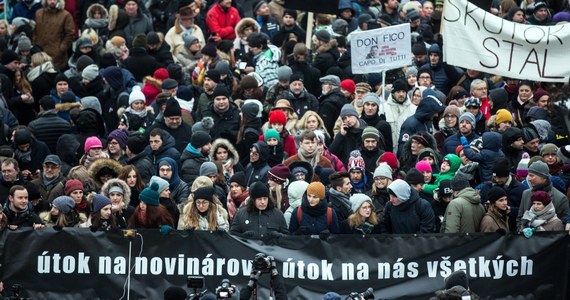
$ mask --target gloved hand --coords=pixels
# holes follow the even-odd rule
[[[469,143],[466,137],[462,136],[460,138],[461,145],[462,145],[464,149],[470,147]]]
[[[279,275],[277,268],[276,262],[274,257],[273,256],[269,256],[267,257],[270,263],[271,276],[275,276]]]
[[[161,225],[160,228],[160,233],[164,235],[166,235],[170,233],[173,229],[174,228],[168,225]]]
[[[533,233],[536,230],[533,228],[524,228],[523,231],[522,231],[525,237],[528,238],[532,237]]]
[[[260,278],[261,272],[261,271],[252,270],[248,284],[249,287],[253,289],[256,287],[259,276]]]

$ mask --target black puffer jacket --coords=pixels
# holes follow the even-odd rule
[[[333,132],[335,122],[339,116],[343,105],[349,103],[340,90],[340,88],[335,88],[325,95],[323,95],[319,98],[320,106],[318,112],[323,120],[325,127],[329,133]]]
[[[30,122],[28,126],[36,138],[41,141],[45,143],[48,147],[51,153],[56,153],[56,147],[58,139],[63,135],[71,132],[71,127],[70,123],[64,120],[57,115],[57,111],[53,110],[47,110],[39,113],[37,119],[31,122]]]

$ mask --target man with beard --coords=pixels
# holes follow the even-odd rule
[[[505,157],[509,160],[510,168],[511,173],[514,173],[522,156],[524,152],[524,139],[523,132],[520,128],[512,127],[506,130],[503,134],[502,138],[503,150]]]
[[[475,117],[469,112],[465,112],[460,116],[459,121],[459,131],[446,138],[444,142],[443,149],[443,155],[446,155],[450,153],[455,153],[456,149],[461,143],[460,138],[465,137],[469,143],[475,139],[480,137],[474,132],[475,124]]]
[[[417,108],[416,112],[403,123],[401,128],[399,140],[399,147],[398,152],[402,152],[402,146],[415,134],[421,132],[426,132],[431,135],[433,132],[433,119],[438,118],[439,114],[444,111],[445,107],[436,96],[435,90],[427,89],[423,93],[422,100]]]
[[[39,46],[53,58],[53,63],[58,69],[63,70],[67,69],[68,57],[68,50],[72,46],[72,42],[75,34],[75,25],[71,14],[64,9],[64,1],[58,0],[48,0],[44,2],[44,7],[40,9],[36,12],[36,25],[34,28],[33,43]]]
[[[26,186],[28,184],[32,184],[28,181],[24,181],[21,177],[19,165],[16,159],[10,158],[6,158],[2,160],[1,166],[2,176],[0,179],[0,205],[5,206],[8,201],[9,191],[13,186],[18,185]]]
[[[170,134],[174,138],[175,142],[175,147],[178,152],[182,152],[186,146],[190,141],[192,134],[192,126],[187,123],[183,121],[182,115],[181,108],[178,101],[174,99],[168,99],[166,102],[165,108],[163,112],[163,116],[162,120],[157,122],[155,118],[155,123],[146,131],[150,132],[156,128],[160,128]]]
[[[359,150],[364,161],[366,170],[372,170],[376,168],[378,159],[385,152],[380,146],[381,135],[377,128],[371,126],[367,126],[362,133],[362,144]]]
[[[392,84],[392,91],[386,102],[380,105],[378,114],[391,126],[391,138],[393,145],[393,149],[387,148],[396,154],[399,145],[396,143],[399,139],[401,127],[408,117],[412,116],[416,111],[417,107],[411,103],[410,99],[407,95],[407,89],[406,84],[403,80],[399,79]]]
[[[369,126],[376,128],[379,132],[379,139],[377,142],[377,147],[383,150],[387,150],[389,151],[393,149],[392,134],[392,129],[388,123],[379,116],[380,100],[378,96],[374,93],[366,93],[362,100],[363,104],[363,109],[360,118]],[[358,99],[359,96],[358,83],[357,85],[356,94]],[[368,163],[367,166],[368,169]]]
[[[11,230],[15,230],[20,227],[32,227],[35,229],[44,227],[40,218],[30,209],[28,197],[28,192],[24,186],[16,185],[10,189],[9,204],[5,206],[3,211],[7,218],[8,226]]]
[[[216,69],[211,69],[206,72],[203,85],[204,91],[199,97],[197,102],[193,107],[193,112],[195,112],[195,117],[196,121],[201,121],[201,112],[207,109],[209,104],[213,103],[214,99],[212,95],[215,89],[220,82],[221,75]]]
[[[329,176],[331,186],[328,192],[328,198],[329,206],[335,209],[339,223],[345,220],[352,214],[352,208],[350,200],[351,190],[352,192],[352,186],[350,183],[350,177],[348,172],[336,172]]]
[[[320,153],[318,150],[318,140],[316,134],[312,131],[304,131],[301,136],[300,145],[298,151],[296,155],[292,156],[285,160],[284,164],[288,166],[294,162],[299,161],[304,161],[309,163],[314,170],[318,166],[325,168],[331,168],[332,166],[331,162],[325,157],[320,155]],[[318,181],[318,176],[314,175],[312,181]]]
[[[309,110],[317,112],[319,109],[319,103],[315,96],[310,93],[305,89],[304,82],[304,78],[303,74],[299,73],[295,73],[290,76],[289,82],[289,90],[283,94],[283,98],[288,100],[290,102],[294,112],[299,116],[303,116],[305,112]]]
[[[56,155],[48,155],[43,161],[43,171],[40,177],[32,181],[32,183],[39,187],[42,199],[49,201],[50,203],[56,198],[60,196],[64,195],[64,184],[66,179],[61,172],[61,162],[60,158]]]
[[[350,104],[345,104],[342,108],[340,115],[342,122],[339,134],[335,135],[334,139],[330,147],[330,151],[336,155],[337,155],[344,165],[348,163],[351,151],[360,147],[362,140],[362,133],[367,124],[359,118],[359,116],[355,108]]]
[[[218,85],[212,94],[214,101],[206,110],[202,111],[202,117],[211,117],[214,121],[215,127],[210,129],[210,134],[213,139],[222,138],[229,140],[232,144],[236,144],[236,140],[240,126],[241,117],[240,116],[240,110],[234,102],[230,100],[230,91],[224,86]]]
[[[290,9],[286,9],[283,14],[282,19],[282,25],[278,32],[273,36],[271,40],[273,45],[280,47],[282,46],[284,42],[288,40],[291,35],[296,36],[298,41],[305,41],[306,37],[306,32],[298,25],[296,21],[297,17],[297,11]]]
[[[335,75],[328,75],[319,79],[322,85],[322,94],[319,98],[320,106],[318,112],[325,124],[324,125],[328,132],[333,133],[334,125],[339,114],[344,105],[348,103],[348,101],[344,96],[340,89],[340,78]]]
[[[198,131],[192,135],[191,141],[181,155],[180,161],[181,163],[181,174],[182,180],[191,186],[194,181],[200,174],[200,169],[201,165],[209,160],[209,154],[211,146],[211,137],[206,132]]]

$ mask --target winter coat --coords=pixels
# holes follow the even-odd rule
[[[339,115],[343,105],[349,103],[340,90],[340,88],[335,88],[325,95],[322,95],[319,99],[320,105],[318,110],[318,114],[320,115],[323,120],[325,127],[329,133],[333,132],[335,122]]]
[[[178,128],[174,129],[167,127],[162,119],[161,121],[156,122],[149,128],[148,128],[146,132],[149,133],[155,128],[159,128],[168,133],[174,138],[175,142],[174,146],[181,154],[185,148],[191,140],[192,131],[192,127],[188,124],[183,121]]]
[[[14,19],[18,17],[22,17],[31,20],[35,20],[36,14],[37,11],[42,8],[42,5],[39,0],[35,0],[34,2],[33,0],[33,6],[29,7],[22,1],[18,1],[13,7],[9,23],[11,24]]]
[[[60,175],[53,180],[49,185],[46,185],[43,180],[43,174],[38,178],[32,180],[32,184],[34,184],[39,188],[42,199],[48,201],[52,203],[54,199],[65,194],[65,189],[64,191],[66,179],[60,172]]]
[[[509,228],[513,231],[517,230],[516,224],[517,216],[519,212],[519,208],[521,204],[523,192],[528,188],[519,182],[511,175],[507,182],[501,187],[506,190],[507,196],[508,206],[510,207],[509,218]],[[487,182],[481,188],[480,192],[481,200],[483,204],[488,202],[488,192],[494,184]]]
[[[424,97],[418,106],[414,114],[406,119],[402,125],[399,138],[399,145],[401,146],[415,134],[419,132],[426,132],[433,136],[433,128],[432,119],[434,115],[443,111],[445,107],[437,98],[432,90],[427,89],[424,93]],[[428,95],[425,94],[429,91]],[[397,150],[401,152],[401,149]]]
[[[442,52],[438,44],[434,42],[430,47],[428,51],[428,57],[430,53],[435,53],[439,55],[440,59],[437,65],[433,65],[428,61],[423,67],[428,67],[432,72],[432,80],[437,89],[446,95],[447,95],[452,87],[457,84],[462,74],[460,73],[459,69],[454,66],[448,64],[443,61],[443,57]]]
[[[212,7],[206,14],[206,24],[210,32],[214,32],[218,34],[223,40],[234,40],[236,36],[234,29],[240,20],[239,12],[234,6],[230,7],[227,11],[221,7],[220,3],[215,3]]]
[[[481,202],[481,198],[473,188],[469,187],[460,191],[452,201],[448,204],[443,222],[441,228],[441,233],[470,233],[479,232],[481,220],[485,214],[485,210]]]
[[[277,33],[279,32],[280,28],[279,22],[275,19],[273,17],[267,16],[262,17],[256,16],[255,18],[258,23],[261,27],[261,32],[266,34],[269,38],[269,40],[272,40]],[[274,45],[278,46],[282,46],[279,44],[274,44]]]
[[[338,65],[337,62],[340,57],[340,53],[338,49],[338,45],[336,39],[332,39],[327,43],[318,47],[316,51],[317,55],[315,57],[312,65],[320,71],[321,75],[327,74],[327,72],[329,69]]]
[[[354,127],[348,129],[345,135],[339,134],[335,135],[334,139],[332,143],[329,148],[331,152],[338,156],[338,157],[346,167],[349,160],[350,154],[352,150],[359,149],[362,143],[362,133],[367,124],[359,118],[360,123],[358,128]]]
[[[154,57],[158,64],[158,68],[167,68],[169,65],[174,63],[174,58],[171,52],[170,45],[165,42],[161,42],[158,48],[156,49],[147,49],[147,53],[151,56]]]
[[[195,53],[189,52],[190,51],[186,48],[181,48],[177,53],[175,57],[175,58],[180,66],[181,64],[183,72],[190,74],[193,72],[202,57],[202,55],[200,51],[199,51]]]
[[[184,217],[179,218],[177,225],[177,230],[185,230],[189,229],[206,231],[209,230],[209,223],[207,218],[199,213],[198,218],[198,227],[196,228],[192,227],[190,224],[185,221]],[[219,210],[216,210],[216,229],[226,231],[230,228],[226,218],[222,214]],[[181,216],[188,215],[191,208],[194,202],[190,202],[184,206]]]
[[[505,211],[504,217],[501,213],[496,207],[490,206],[488,211],[485,215],[481,221],[480,226],[480,232],[496,232],[500,230],[507,232],[509,231],[508,220],[508,215]]]
[[[36,213],[35,213],[29,208],[22,212],[20,211],[16,212],[11,209],[9,205],[4,207],[3,212],[7,219],[7,223],[10,225],[16,225],[19,227],[31,227],[35,224],[42,224],[42,221]]]
[[[216,152],[219,147],[224,146],[228,149],[228,159],[232,159],[231,163],[227,162],[223,162],[225,176],[228,182],[231,177],[237,172],[242,172],[246,169],[239,163],[240,157],[236,149],[228,140],[224,139],[215,139],[212,144],[209,157],[211,161],[215,161],[214,157]]]
[[[280,47],[284,44],[283,43],[289,40],[289,36],[292,34],[296,36],[298,41],[305,41],[306,37],[306,33],[299,25],[295,23],[293,26],[289,27],[283,25],[280,27],[278,32],[274,34],[274,35],[271,39],[273,45]]]
[[[30,84],[33,88],[32,91],[32,95],[35,101],[39,101],[44,95],[48,95],[51,91],[55,84],[55,79],[58,73],[54,66],[52,62],[47,62],[43,64],[32,68],[31,69],[26,76]],[[35,109],[39,108],[39,103],[37,108]]]
[[[119,228],[127,228],[128,224],[128,221],[134,212],[135,208],[130,205],[131,194],[131,190],[124,180],[113,178],[105,182],[101,188],[101,194],[110,197],[109,189],[115,186],[119,186],[123,191],[123,201],[124,205],[117,211],[114,212],[115,217]]]
[[[236,144],[236,140],[240,125],[241,120],[240,115],[240,111],[236,104],[230,101],[230,106],[228,110],[221,115],[215,112],[213,103],[208,106],[208,109],[202,112],[202,118],[209,116],[213,118],[214,120],[215,127],[210,130],[210,135],[212,139],[224,138],[230,141],[231,143]]]
[[[289,234],[283,213],[277,208],[269,208],[263,211],[260,211],[255,208],[251,209],[247,206],[239,208],[233,219],[230,229],[230,234],[234,234],[243,235],[249,237],[253,237],[262,238],[266,236]]]
[[[148,183],[153,174],[154,168],[152,162],[146,153],[143,150],[142,152],[134,156],[127,159],[127,164],[134,164],[137,169],[141,178],[144,183]]]
[[[28,126],[36,138],[41,141],[45,143],[48,147],[51,153],[56,153],[56,147],[57,141],[62,134],[67,134],[71,132],[71,127],[70,123],[64,120],[58,116],[56,110],[47,110],[39,113],[37,119],[31,122]]]
[[[551,182],[549,182],[545,185],[537,188],[532,189],[527,189],[523,192],[521,202],[519,208],[518,214],[516,218],[517,228],[521,228],[522,224],[522,218],[525,211],[529,210],[532,206],[531,196],[533,191],[542,190],[548,192],[551,196],[553,205],[554,205],[557,217],[564,222],[566,222],[569,211],[569,206],[567,197],[553,186]]]
[[[380,227],[382,233],[401,234],[430,233],[435,232],[435,218],[433,210],[430,204],[427,200],[420,198],[418,193],[412,188],[410,199],[395,207],[391,202],[386,203],[386,206],[384,210],[384,218],[381,220]]]
[[[459,132],[457,132],[453,134],[446,138],[443,144],[443,151],[442,155],[453,154],[457,153],[455,151],[457,147],[457,146],[461,145],[461,143],[460,138],[464,136]],[[470,135],[464,137],[467,139],[468,143],[470,143],[481,136],[477,135],[473,130]],[[500,139],[499,141],[499,147],[500,145]]]
[[[105,42],[108,40],[109,32],[108,26],[109,22],[109,13],[104,4],[94,3],[88,7],[85,15],[87,17],[84,22],[83,29],[84,30],[88,28],[95,30],[100,40]],[[101,18],[99,19],[94,18],[94,11],[93,13],[95,7],[99,8],[103,12]],[[82,19],[85,17],[82,15],[78,18]],[[88,1],[81,1],[84,2],[90,2]]]
[[[433,210],[434,211],[435,221],[435,232],[441,232],[441,225],[445,216],[445,214],[448,203],[444,203],[443,201],[435,200],[431,202],[432,211]]]
[[[57,141],[56,149],[55,153],[59,156],[62,161],[61,171],[66,177],[71,167],[79,163],[78,149],[79,149],[81,145],[78,139],[74,135],[70,134],[64,134],[59,137]]]
[[[153,164],[155,166],[158,168],[158,162],[162,159],[167,157],[173,159],[178,164],[181,155],[179,151],[175,147],[175,140],[168,132],[164,132],[163,143],[161,147],[155,151],[151,150],[150,146],[145,147],[145,151]]]
[[[184,41],[182,38],[182,34],[185,30],[180,24],[179,19],[176,19],[173,27],[169,29],[165,36],[164,41],[166,43],[170,46],[170,50],[172,57],[174,57],[177,62],[181,62],[177,58],[182,50],[187,48],[184,45]],[[201,47],[205,47],[205,40],[204,35],[200,27],[194,24],[193,23],[191,30],[191,35],[197,38]]]
[[[20,170],[28,170],[32,172],[32,175],[37,170],[42,170],[43,162],[46,156],[50,154],[50,150],[45,143],[34,138],[30,142],[30,149],[31,153],[30,156],[31,160],[29,162],[25,162],[20,159],[16,153],[14,158],[18,161]],[[17,147],[14,143],[13,149],[17,149]]]
[[[328,191],[328,206],[332,207],[335,211],[339,224],[345,220],[353,213],[350,200],[349,201],[349,196],[342,193],[331,187]]]
[[[393,150],[385,149],[391,152],[396,153],[398,149],[398,145],[397,141],[399,140],[401,127],[408,117],[412,116],[416,112],[417,106],[413,105],[408,97],[402,104],[396,102],[392,97],[392,95],[390,95],[387,101],[380,105],[378,114],[383,117],[390,126],[392,128],[392,132],[391,136],[393,144]]]
[[[444,161],[446,158],[450,163],[450,170],[445,173],[440,173],[433,176],[436,178],[434,184],[424,184],[422,192],[427,194],[433,196],[434,192],[440,185],[441,181],[446,180],[452,180],[461,165],[461,159],[457,155],[453,154],[449,154],[444,157]]]
[[[471,160],[479,163],[479,173],[481,181],[490,181],[492,178],[492,168],[497,158],[500,158],[505,156],[501,150],[502,138],[500,134],[496,132],[485,132],[482,137],[483,145],[483,149],[478,153],[469,147],[470,148],[464,148],[464,154],[467,158]]]
[[[144,85],[143,86],[141,90],[142,92],[145,96],[145,102],[147,106],[151,105],[155,100],[158,94],[162,92],[161,84],[162,86],[162,80],[155,78],[151,76],[145,76],[143,80]]]
[[[392,152],[393,148],[392,131],[392,127],[383,119],[377,114],[375,114],[372,116],[367,116],[364,111],[363,111],[360,117],[367,125],[375,128],[379,130],[380,136],[378,146],[381,150],[386,151]]]
[[[152,21],[147,15],[142,12],[140,7],[135,17],[131,18],[129,16],[129,22],[124,29],[125,36],[126,42],[128,47],[132,47],[132,42],[136,35],[143,33],[143,34],[147,34],[153,30],[153,26]]]
[[[141,83],[146,76],[152,76],[155,70],[158,69],[158,64],[155,58],[148,54],[144,48],[139,47],[135,47],[130,50],[129,57],[123,60],[123,66],[133,74],[136,81]]]
[[[315,207],[310,206],[306,196],[306,194],[303,198],[301,206],[296,208],[293,210],[289,224],[289,233],[297,235],[317,235],[323,231],[328,230],[331,234],[336,234],[340,232],[338,220],[334,209],[330,208],[332,212],[332,218],[330,226],[327,221],[328,217],[327,209],[329,209],[325,200],[321,200]],[[299,208],[302,212],[302,216],[299,223],[298,212]]]
[[[411,149],[412,139],[409,139],[404,145],[402,149],[401,148],[401,153],[398,157],[400,165],[399,169],[405,172],[412,168],[414,168],[417,162],[417,157],[422,151],[418,152],[418,155],[413,155]],[[437,144],[433,135],[423,133],[422,135],[428,143],[428,147],[432,152],[437,148]],[[439,159],[439,155],[436,159],[436,163],[440,164]],[[439,168],[439,166],[436,167]]]
[[[34,29],[33,43],[39,46],[52,57],[54,65],[61,70],[67,69],[68,54],[68,50],[72,46],[72,42],[75,35],[75,24],[71,14],[64,9],[65,4],[65,0],[58,0],[55,10],[47,8],[47,0],[42,0],[43,7],[36,12],[36,25]]]
[[[208,157],[204,156],[200,151],[195,148],[190,144],[188,145],[181,155],[180,159],[181,167],[180,173],[182,180],[191,186],[195,179],[199,176],[200,172],[200,166],[205,162],[209,161]]]
[[[267,49],[263,49],[262,52],[254,56],[255,68],[255,72],[263,78],[263,86],[266,88],[270,88],[274,84],[278,83],[277,71],[281,57],[281,53],[279,49],[272,45],[269,45]]]
[[[172,174],[170,179],[168,180],[170,184],[169,188],[170,190],[170,198],[174,203],[178,204],[187,201],[190,194],[190,188],[186,182],[182,181],[179,175],[179,170],[177,161],[169,157],[165,157],[160,159],[156,165],[156,174],[159,174],[160,164],[163,161],[167,161],[170,166],[172,166]]]
[[[298,61],[290,58],[289,62],[289,66],[291,67],[293,74],[297,73],[298,74],[303,74],[304,84],[305,89],[312,95],[321,95],[321,85],[319,80],[321,76],[320,70],[316,68],[307,62],[305,61]]]
[[[293,94],[289,89],[279,96],[278,99],[284,99],[288,100],[293,108],[293,111],[299,116],[304,116],[305,112],[310,110],[315,112],[319,111],[319,102],[315,96],[311,94],[306,90],[304,90],[298,95]]]

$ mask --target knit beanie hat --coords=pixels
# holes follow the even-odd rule
[[[325,187],[322,183],[317,181],[318,182],[313,182],[308,185],[307,190],[307,195],[309,195],[310,194],[315,196],[322,200],[325,199]]]
[[[493,186],[489,191],[487,194],[488,201],[492,204],[493,204],[498,200],[503,197],[506,197],[507,195],[506,191],[501,187],[499,186]]]
[[[443,116],[444,114],[444,116],[448,115],[452,115],[457,117],[458,119],[461,115],[460,108],[455,105],[449,105],[445,108]]]
[[[77,60],[76,65],[76,69],[78,72],[82,72],[86,67],[90,65],[95,64],[94,60],[90,57],[86,55],[81,55]]]
[[[209,134],[211,129],[215,126],[213,117],[208,116],[206,117],[205,117],[200,121],[192,125],[192,133],[195,133],[200,131]]]
[[[533,98],[535,102],[538,102],[539,99],[544,96],[550,96],[550,94],[545,90],[541,88],[537,88],[533,93]]]
[[[432,168],[430,163],[424,160],[421,160],[416,163],[415,168],[422,173],[427,172],[432,172]]]
[[[182,113],[181,108],[179,102],[175,99],[171,98],[166,101],[165,111],[164,109],[163,116],[166,117],[178,117],[182,116]]]
[[[524,142],[527,143],[535,139],[539,138],[538,132],[534,129],[534,127],[525,126],[524,128],[523,126],[522,133]]]
[[[112,205],[112,204],[111,200],[107,197],[101,194],[97,194],[95,195],[94,195],[92,204],[93,208],[93,213],[99,212],[101,209],[108,205]]]
[[[492,172],[493,176],[500,177],[508,177],[510,174],[510,165],[509,160],[503,157],[501,158],[496,158],[492,167]]]
[[[156,32],[152,31],[147,33],[147,44],[150,45],[156,45],[160,44],[160,38]]]
[[[194,203],[195,202],[199,199],[206,200],[210,202],[213,202],[213,197],[215,193],[215,190],[213,186],[205,186],[199,188],[193,192]]]
[[[259,111],[259,106],[256,104],[252,102],[247,102],[249,103],[244,103],[241,107],[241,111],[245,117],[249,120],[253,120],[256,118]]]
[[[340,295],[338,293],[334,292],[327,292],[322,298],[322,300],[340,300],[342,299]]]
[[[67,77],[64,73],[58,73],[56,76],[55,81],[54,81],[56,85],[59,82],[68,82],[69,79]]]
[[[392,89],[391,92],[393,93],[399,91],[406,91],[408,90],[406,82],[402,79],[397,79],[399,80],[394,81],[392,85]]]
[[[362,135],[362,141],[363,141],[368,138],[371,138],[376,140],[376,142],[379,142],[380,138],[380,133],[377,128],[376,128],[372,126],[367,126],[363,131],[361,137]]]
[[[389,193],[398,198],[399,201],[404,202],[409,200],[411,195],[411,188],[409,184],[405,181],[401,179],[398,179],[394,181],[387,187]],[[422,178],[423,180],[423,175]]]
[[[274,166],[268,171],[268,179],[278,184],[284,184],[287,180],[288,176],[290,175],[290,171],[288,167],[286,165],[282,164],[278,164]]]
[[[99,77],[99,67],[95,64],[91,64],[89,65],[83,69],[82,74],[82,78],[83,78],[90,81],[94,80],[98,75]]]
[[[531,197],[531,202],[540,202],[545,206],[546,206],[552,202],[552,198],[548,192],[540,190],[532,192]]]
[[[267,129],[264,135],[264,141],[267,143],[268,140],[272,138],[275,138],[279,143],[280,139],[280,136],[276,129],[272,128],[268,128],[270,129]]]
[[[64,214],[66,214],[70,212],[75,206],[74,200],[71,197],[67,196],[60,196],[56,198],[55,198],[52,203],[58,210]]]
[[[349,160],[347,166],[349,172],[350,172],[354,170],[358,170],[362,172],[363,174],[365,171],[365,164],[364,159],[363,159],[359,150],[353,150],[350,154]]]
[[[455,286],[461,286],[466,289],[470,288],[469,287],[469,282],[467,274],[462,270],[460,270],[454,272],[444,279],[445,287],[445,289],[450,289]]]
[[[474,129],[475,127],[476,121],[474,115],[470,112],[465,112],[460,116],[458,124],[459,122],[459,125],[462,121],[466,120],[471,124]]]
[[[289,79],[292,74],[293,73],[291,68],[290,67],[285,65],[278,68],[277,71],[278,80],[281,81],[289,81]]]
[[[211,138],[209,134],[201,131],[200,131],[193,133],[191,139],[191,145],[196,149],[204,146],[210,143],[211,142]]]
[[[441,200],[445,197],[450,196],[453,194],[453,191],[451,187],[451,180],[446,179],[441,181],[439,186],[437,190],[438,195],[438,199]]]
[[[231,70],[230,69],[229,62],[225,60],[222,60],[217,63],[216,62],[215,70],[216,70],[221,74],[225,74],[223,75],[229,74]]]
[[[550,143],[546,144],[545,144],[540,151],[540,156],[544,156],[548,154],[552,154],[557,155],[558,151],[558,147],[554,144]]]
[[[373,176],[374,178],[379,177],[385,177],[391,180],[393,179],[392,174],[393,171],[392,170],[390,166],[386,163],[380,163],[375,170]]]
[[[139,100],[141,101],[145,101],[145,96],[142,92],[140,86],[136,85],[134,86],[133,86],[132,90],[129,96],[129,106],[133,104],[134,102]]]
[[[332,38],[330,33],[326,30],[320,30],[316,32],[315,36],[317,39],[318,40],[328,43]]]
[[[378,164],[384,162],[388,164],[391,168],[393,170],[395,170],[399,168],[399,162],[395,154],[391,152],[385,152],[385,153],[381,155],[379,159]]]
[[[353,194],[350,198],[351,206],[353,212],[357,212],[360,207],[366,202],[370,202],[372,205],[372,201],[371,199],[368,195],[360,193],[355,193],[357,194]]]
[[[210,69],[206,72],[205,76],[216,83],[220,83],[220,77],[221,75],[219,71],[215,69]]]
[[[247,188],[247,184],[245,174],[244,172],[236,172],[230,179],[230,184],[234,182],[241,186],[245,188]]]
[[[526,177],[528,174],[528,167],[530,159],[529,158],[529,154],[525,152],[522,155],[522,157],[517,166],[516,173],[516,175],[522,177]]]
[[[496,113],[495,123],[498,125],[505,122],[508,122],[512,124],[514,123],[514,120],[512,115],[508,110],[504,109],[498,109]]]
[[[293,182],[289,184],[287,188],[287,192],[289,200],[290,203],[294,201],[295,200],[301,200],[307,189],[309,185],[306,181],[300,180]]]
[[[101,141],[98,137],[94,136],[90,136],[92,137],[88,137],[85,141],[84,150],[85,153],[87,153],[93,148],[103,148],[102,142]]]
[[[210,162],[205,162],[200,166],[200,170],[199,175],[202,176],[206,176],[213,175],[218,173],[216,164],[215,163],[208,161]]]
[[[464,105],[466,108],[471,107],[475,107],[480,108],[481,106],[481,101],[477,98],[472,96],[468,98],[465,101]]]
[[[14,61],[19,61],[20,59],[19,55],[14,51],[9,49],[8,49],[3,52],[1,57],[0,62],[2,65],[6,65]]]
[[[147,44],[147,38],[146,34],[142,33],[140,33],[135,36],[132,42],[132,44],[133,48],[138,47],[144,48]]]
[[[117,141],[117,142],[121,148],[121,149],[125,149],[126,146],[127,148],[127,141],[129,138],[129,133],[126,129],[122,128],[118,128],[110,132],[108,138],[107,136],[107,141],[110,142],[113,140]]]
[[[374,93],[368,92],[363,98],[363,105],[365,105],[367,103],[373,103],[379,106],[381,102],[379,96]]]
[[[21,34],[20,32],[20,36],[18,39],[17,50],[20,51],[29,51],[32,49],[32,45],[31,41],[26,35],[23,31]]]
[[[158,185],[158,189],[157,190],[159,194],[165,190],[169,188],[169,182],[166,180],[160,177],[156,176],[152,176],[149,183],[152,185],[154,183],[156,183]]]
[[[340,113],[340,117],[343,118],[347,116],[354,116],[358,118],[359,117],[358,113],[352,104],[344,104],[342,108]]]
[[[530,173],[544,178],[548,178],[550,177],[548,165],[545,162],[541,161],[536,161],[530,165],[528,169],[528,173]]]
[[[69,90],[63,93],[62,94],[60,98],[62,103],[71,103],[76,102],[76,95],[71,91]]]
[[[159,185],[155,182],[154,182],[148,187],[147,187],[141,192],[139,196],[139,200],[140,200],[146,204],[152,206],[159,206],[160,202],[159,201],[160,196],[158,191],[159,189]]]
[[[81,181],[76,179],[72,179],[67,181],[66,180],[65,189],[65,193],[66,195],[70,195],[73,191],[79,190],[84,191],[84,189],[83,185]]]
[[[258,111],[256,115],[257,118],[262,118],[263,116],[264,109],[263,105],[259,100],[255,99],[247,99],[243,102],[242,107],[246,104],[254,104],[258,106]],[[286,100],[282,99],[285,101],[288,103],[288,100]],[[275,110],[275,107],[273,107],[272,110]],[[292,108],[291,109],[292,111]]]
[[[346,79],[342,81],[341,80],[340,87],[341,88],[347,91],[352,94],[354,94],[356,87],[354,81],[351,79]]]
[[[371,87],[368,83],[364,82],[360,82],[355,85],[355,91],[362,91],[366,93],[368,93],[370,92],[372,88]]]
[[[427,47],[426,47],[424,42],[417,42],[412,45],[412,52],[415,56],[422,55],[427,55]]]
[[[14,142],[17,146],[22,145],[30,143],[32,139],[32,136],[30,130],[26,128],[22,128],[14,131]]]
[[[228,98],[230,98],[230,92],[226,86],[218,84],[214,90],[211,96],[214,98],[222,96]]]
[[[570,164],[570,145],[568,145],[558,148],[557,155],[562,161],[564,165],[569,164]]]
[[[415,66],[410,66],[412,67],[408,67],[405,73],[405,77],[407,78],[411,75],[417,76],[418,70]]]
[[[250,199],[255,200],[262,197],[269,197],[269,189],[268,185],[260,181],[256,181],[249,187],[249,191]]]
[[[142,152],[147,144],[148,144],[148,140],[145,139],[143,135],[139,134],[138,134],[128,138],[127,142],[127,146],[130,151],[135,154],[138,154]]]
[[[460,191],[466,188],[470,187],[469,182],[469,180],[466,175],[462,173],[459,173],[455,175],[451,182],[451,188],[455,191]]]
[[[269,113],[269,124],[279,124],[286,125],[287,121],[287,118],[284,112],[280,110],[274,110]]]
[[[189,48],[192,44],[197,43],[199,43],[199,39],[197,37],[186,31],[184,31],[181,35],[181,37],[184,43],[184,48]]]
[[[423,175],[420,171],[415,168],[412,168],[408,170],[404,179],[408,184],[412,185],[421,184],[425,184],[424,176]]]

